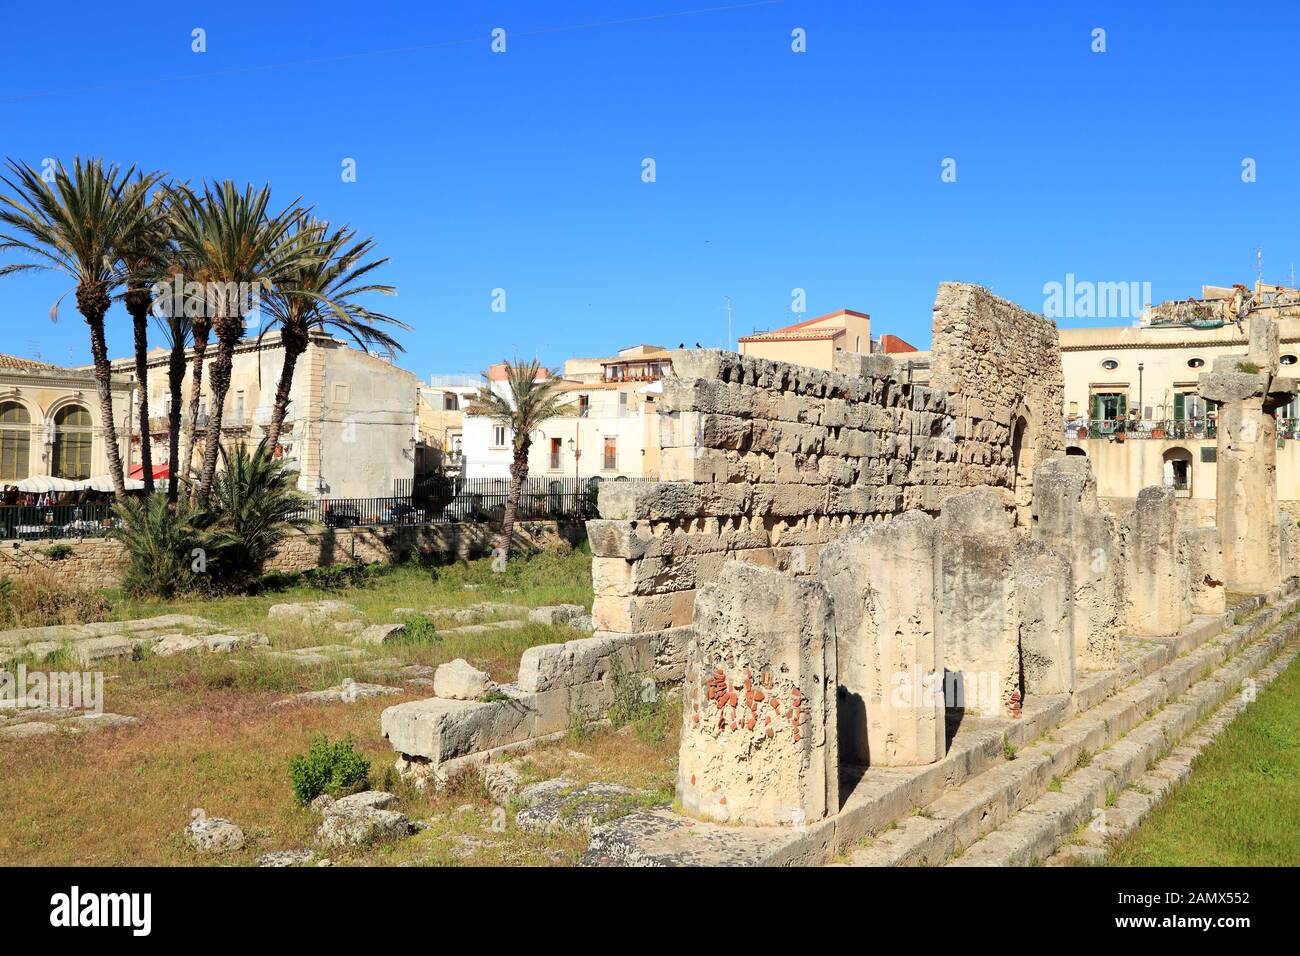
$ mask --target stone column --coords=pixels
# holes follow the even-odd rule
[[[942,652],[935,622],[938,553],[935,521],[915,510],[888,521],[855,529],[825,547],[820,557],[819,574],[832,598],[838,647],[840,695],[838,705],[841,761],[858,766],[900,766],[929,764],[942,758],[946,752]]]
[[[1087,670],[1110,669],[1119,662],[1119,617],[1122,604],[1118,534],[1114,518],[1099,506],[1095,479],[1089,459],[1083,456],[1060,456],[1041,463],[1035,468],[1032,537],[1063,553],[1070,562],[1074,592],[1073,622],[1076,668]]]
[[[1018,641],[1012,607],[1011,557],[1016,538],[1001,497],[990,488],[982,488],[946,498],[938,525],[940,554],[939,629],[949,688],[949,704],[970,713],[1001,716],[1018,713],[1022,695]]]
[[[1215,359],[1213,371],[1200,375],[1199,394],[1217,405],[1217,446],[1216,521],[1220,534],[1226,584],[1233,589],[1256,592],[1265,591],[1281,583],[1281,544],[1277,521],[1276,466],[1276,409],[1288,403],[1296,393],[1296,380],[1278,377],[1279,341],[1277,323],[1266,316],[1252,316],[1249,321],[1249,346],[1246,356],[1223,356]]]
[[[1044,695],[1073,693],[1075,686],[1075,602],[1071,563],[1066,556],[1041,541],[1023,540],[1016,545],[1012,555],[1012,593],[1024,693]]]
[[[1205,615],[1222,614],[1226,609],[1226,589],[1218,528],[1186,528],[1181,531],[1182,561],[1185,565],[1190,589],[1191,609],[1194,614]]]
[[[801,825],[839,811],[839,783],[836,724],[837,651],[830,599],[822,584],[746,563],[728,562],[715,580],[698,590],[694,607],[693,635],[687,649],[677,794],[685,811],[701,817],[748,825]]]
[[[1180,559],[1180,541],[1175,492],[1171,487],[1153,486],[1140,490],[1135,509],[1127,514],[1124,523],[1124,541],[1128,630],[1133,634],[1143,636],[1166,636],[1177,634],[1191,619],[1190,594],[1187,567]]]

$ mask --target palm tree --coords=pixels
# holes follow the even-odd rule
[[[317,247],[316,255],[287,276],[284,287],[263,299],[263,312],[268,316],[261,335],[278,326],[284,358],[275,396],[271,422],[265,439],[272,453],[280,440],[289,400],[296,362],[307,349],[312,331],[329,329],[347,336],[364,352],[375,346],[404,352],[401,345],[379,325],[386,324],[406,331],[411,327],[387,315],[370,311],[353,300],[366,293],[397,294],[393,286],[360,283],[363,277],[389,261],[385,258],[365,262],[374,247],[373,238],[354,243],[356,233],[344,227],[330,234],[328,223],[304,217],[296,226],[303,242]]]
[[[314,246],[291,232],[295,222],[303,213],[293,205],[277,216],[267,215],[271,189],[246,187],[242,192],[229,180],[217,186],[205,186],[201,199],[187,189],[177,191],[180,201],[173,203],[172,224],[181,255],[203,272],[215,294],[207,296],[212,332],[216,333],[218,349],[210,370],[212,404],[199,486],[199,500],[206,502],[217,467],[224,407],[231,380],[234,352],[245,331],[245,318],[262,292],[282,289],[283,280],[315,256]],[[201,328],[196,321],[194,330],[197,374]],[[196,402],[190,407],[191,424],[196,424]]]
[[[255,585],[261,577],[266,563],[275,553],[289,528],[303,528],[310,524],[306,509],[309,499],[296,489],[298,473],[273,457],[271,447],[264,439],[251,453],[242,441],[231,451],[221,446],[222,469],[215,474],[210,496],[211,510],[221,518],[214,528],[213,540],[222,587],[245,588]]]
[[[153,302],[152,285],[167,276],[170,259],[169,232],[165,216],[164,198],[161,192],[149,198],[142,189],[132,200],[146,207],[136,223],[136,228],[125,237],[119,248],[126,288],[122,298],[133,324],[135,372],[139,391],[138,413],[141,439],[141,461],[145,493],[152,495],[154,488],[152,453],[150,437],[148,385],[148,325]]]
[[[509,486],[498,545],[501,554],[509,555],[517,506],[528,474],[528,456],[532,441],[531,434],[548,420],[566,412],[567,400],[558,390],[563,379],[550,377],[536,359],[526,364],[504,362],[509,395],[505,396],[493,391],[488,384],[483,385],[470,403],[466,414],[485,417],[509,427],[512,432],[512,457]]]
[[[168,382],[170,399],[168,413],[169,460],[170,464],[167,493],[168,503],[174,503],[178,500],[179,490],[180,437],[182,416],[183,386],[185,371],[185,352],[192,335],[192,319],[184,314],[183,306],[170,308],[164,317],[155,316],[155,321],[169,344]]]
[[[126,495],[112,406],[111,371],[107,351],[104,319],[115,291],[125,281],[118,252],[126,238],[135,232],[147,206],[136,198],[154,184],[157,174],[147,174],[132,182],[134,168],[121,172],[117,165],[105,166],[102,160],[77,158],[71,173],[60,163],[54,167],[51,183],[29,165],[10,159],[6,165],[10,175],[0,177],[12,194],[0,196],[0,222],[10,230],[0,234],[0,252],[13,251],[34,257],[37,261],[0,266],[0,276],[30,270],[50,270],[74,279],[77,307],[89,327],[101,425],[105,434],[110,473],[119,501]],[[51,319],[56,321],[60,295],[50,310]]]

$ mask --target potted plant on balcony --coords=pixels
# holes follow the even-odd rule
[[[1158,422],[1153,425],[1151,432],[1151,438],[1156,439],[1163,439],[1165,436],[1165,429],[1162,422]]]

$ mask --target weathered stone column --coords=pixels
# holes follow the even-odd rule
[[[1226,609],[1226,589],[1218,528],[1189,528],[1181,530],[1182,560],[1186,567],[1190,590],[1191,609],[1194,614],[1207,615],[1222,614]]]
[[[685,811],[702,817],[750,825],[800,825],[839,811],[839,784],[836,725],[837,651],[830,599],[821,583],[734,561],[725,565],[716,580],[698,590],[694,608],[694,635],[688,643],[677,793]]]
[[[1038,464],[1034,472],[1033,537],[1064,554],[1070,561],[1074,591],[1073,623],[1076,666],[1081,670],[1114,668],[1119,662],[1119,619],[1122,606],[1119,543],[1115,519],[1099,506],[1095,479],[1089,459],[1082,456],[1060,456]]]
[[[935,521],[920,511],[912,511],[885,522],[853,530],[825,547],[820,557],[819,574],[832,598],[838,647],[840,697],[838,704],[841,761],[859,766],[893,766],[922,765],[941,759],[945,753],[945,735],[942,650],[935,622],[938,553]]]
[[[1192,619],[1187,566],[1179,560],[1179,528],[1174,489],[1168,487],[1152,486],[1140,490],[1135,509],[1127,514],[1124,523],[1124,541],[1128,630],[1134,634],[1144,636],[1166,636],[1178,633]]]
[[[972,713],[1003,716],[1018,713],[1022,695],[1018,641],[1012,607],[1011,557],[1016,538],[1000,495],[988,487],[946,498],[938,524],[940,554],[939,629],[944,664],[951,690],[948,704]]]
[[[1217,437],[1216,523],[1219,530],[1227,585],[1235,589],[1260,592],[1281,584],[1281,555],[1276,487],[1276,409],[1288,403],[1296,393],[1296,380],[1276,376],[1280,351],[1277,322],[1265,316],[1252,316],[1249,321],[1249,346],[1246,356],[1223,356],[1215,359],[1213,371],[1200,374],[1199,395],[1218,404]]]
[[[1040,541],[1024,540],[1017,544],[1012,555],[1012,594],[1024,695],[1073,693],[1075,686],[1075,599],[1071,563],[1064,554]]]

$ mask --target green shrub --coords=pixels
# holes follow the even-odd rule
[[[345,739],[332,742],[324,734],[314,737],[307,753],[294,756],[290,764],[290,775],[295,798],[299,804],[306,806],[322,794],[341,796],[363,789],[368,780],[370,763],[368,759],[355,751],[350,733]]]
[[[123,590],[132,595],[168,598],[208,585],[210,579],[207,575],[209,561],[215,561],[209,532],[210,516],[194,508],[183,498],[174,505],[169,503],[165,494],[160,492],[141,500],[129,498],[116,505],[115,512],[121,523],[114,533],[126,549],[129,561],[123,580]]]
[[[222,466],[213,478],[208,504],[216,519],[213,528],[213,544],[215,549],[218,579],[223,588],[245,590],[255,586],[261,579],[266,562],[273,556],[289,530],[309,524],[304,511],[308,498],[297,490],[297,473],[273,456],[263,441],[251,453],[242,443],[231,452],[221,447]]]
[[[0,583],[0,623],[14,627],[34,627],[83,623],[102,620],[109,614],[110,603],[100,590],[64,583],[51,571],[42,571],[17,582]]]
[[[62,561],[69,557],[74,553],[74,549],[71,545],[65,544],[57,544],[45,549],[45,555],[52,561]]]
[[[430,644],[441,640],[434,623],[429,617],[423,614],[415,614],[402,616],[403,631],[398,639],[400,644]]]

